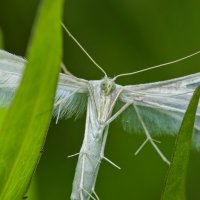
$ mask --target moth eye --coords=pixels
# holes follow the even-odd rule
[[[114,90],[116,89],[116,85],[114,84],[113,83],[111,89]]]
[[[106,85],[107,84],[103,82],[102,84],[101,82],[101,89],[105,89]]]

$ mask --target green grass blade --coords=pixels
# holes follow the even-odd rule
[[[62,12],[62,6],[63,0],[44,0],[41,5],[39,14],[36,21],[35,27],[33,31],[33,35],[28,52],[28,63],[21,84],[12,104],[5,117],[0,130],[0,200],[21,200],[27,189],[36,166],[40,157],[40,151],[44,143],[49,123],[51,118],[51,114],[58,76],[60,70],[62,42],[61,35],[61,28],[60,24]]]
[[[3,33],[1,27],[0,29],[0,49],[3,49],[4,47]]]
[[[161,198],[163,200],[185,200],[186,198],[185,190],[186,184],[186,178],[190,152],[191,148],[192,138],[194,125],[196,113],[199,101],[200,95],[200,87],[198,87],[195,91],[189,105],[183,120],[179,133],[177,137],[176,144],[172,161],[168,174],[165,187]]]
[[[32,179],[31,184],[27,193],[26,192],[26,196],[28,197],[28,200],[39,200],[39,186],[37,178],[38,177],[34,174],[33,178]]]

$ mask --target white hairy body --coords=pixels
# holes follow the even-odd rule
[[[98,198],[94,190],[95,186],[96,179],[101,161],[104,157],[104,151],[108,130],[110,125],[106,123],[111,116],[113,108],[118,97],[120,92],[120,88],[118,87],[111,93],[107,95],[101,90],[101,81],[89,81],[90,88],[90,92],[91,96],[88,99],[87,111],[86,120],[85,133],[83,143],[80,151],[73,184],[73,188],[71,198],[71,200],[85,199],[89,199],[93,192],[96,196]]]
[[[109,126],[111,122],[128,109],[131,113],[131,117],[124,117],[125,121],[124,126],[126,130],[127,122],[133,126],[133,131],[145,134],[146,138],[144,142],[139,148],[136,154],[144,147],[147,142],[151,143],[153,147],[164,161],[169,164],[168,160],[159,149],[155,141],[151,136],[162,134],[177,134],[182,119],[194,90],[200,83],[200,73],[198,73],[183,77],[166,81],[138,85],[120,86],[115,83],[116,78],[110,79],[106,76],[102,80],[90,81],[78,78],[67,72],[60,75],[55,98],[54,115],[58,119],[64,117],[70,117],[74,114],[79,114],[84,106],[82,100],[75,99],[85,93],[87,97],[87,109],[85,131],[83,143],[80,152],[71,156],[79,155],[72,189],[71,200],[80,200],[99,199],[94,190],[97,176],[102,158],[118,168],[120,168],[104,156],[104,152]],[[8,106],[11,102],[20,82],[26,61],[19,57],[0,50],[0,106]],[[194,130],[193,145],[196,149],[200,149],[200,115],[200,105],[197,112],[197,119]],[[118,101],[124,103],[117,111],[113,112],[114,107]]]

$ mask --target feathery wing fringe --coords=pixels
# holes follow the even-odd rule
[[[71,92],[58,88],[57,93],[56,91],[55,102],[53,111],[53,115],[54,117],[63,118],[70,118],[74,116],[75,116],[75,118],[81,117],[85,110],[86,110],[87,104],[87,99],[88,97],[86,93],[75,93],[71,96],[72,92]],[[20,81],[19,78],[13,79],[13,76],[9,77],[10,76],[4,77],[5,81],[4,79],[3,82],[1,78],[0,83],[0,107],[8,107],[11,103],[14,97],[18,87]],[[0,75],[1,77],[1,72]]]
[[[154,136],[171,135],[173,136],[177,134],[180,128],[184,113],[172,112],[168,112],[164,109],[148,107],[139,103],[137,103],[138,110],[140,111],[140,114],[151,135]],[[133,106],[131,106],[126,110],[118,117],[124,130],[130,133],[143,134],[144,136],[144,131]],[[198,116],[197,115],[196,119],[194,131],[193,143],[193,147],[200,150],[200,117]],[[121,108],[124,104],[124,102],[120,101],[118,101],[115,107],[115,112]]]
[[[60,75],[58,86],[55,98],[55,104],[53,112],[53,116],[57,116],[58,119],[63,117],[68,118],[72,117],[74,114],[75,118],[76,118],[82,115],[86,108],[87,104],[87,90],[86,81],[77,78],[70,74],[66,75],[61,73]],[[14,55],[0,49],[0,107],[6,107],[10,105],[13,99],[17,89],[20,83],[25,64],[26,64],[26,60],[20,57]],[[76,90],[78,92],[72,92]]]
[[[56,93],[54,106],[53,115],[53,116],[57,118],[57,122],[59,118],[66,118],[64,119],[70,118],[75,115],[75,119],[79,117],[83,114],[86,109],[87,105],[88,93],[88,85],[87,87],[88,82],[85,80],[77,78],[70,74],[60,74],[59,81]]]
[[[196,73],[188,76],[178,78],[165,81],[158,82],[146,84],[135,85],[125,86],[121,96],[120,100],[125,103],[134,100],[138,104],[138,108],[145,123],[149,131],[153,135],[162,135],[167,134],[174,135],[178,133],[182,120],[190,100],[195,89],[200,83],[200,73]],[[128,110],[123,113],[122,118],[122,124],[125,130],[130,131],[137,133],[142,133],[144,132],[133,108],[131,106]],[[199,105],[196,116],[195,129],[194,127],[193,146],[200,150],[200,105]]]
[[[5,51],[1,50],[0,51],[0,106],[3,107],[9,106],[9,105],[12,100],[19,85],[21,79],[21,75],[23,71],[24,67],[24,65],[26,62],[23,58],[13,55]]]
[[[200,73],[196,73],[188,76],[170,80],[146,84],[126,86],[123,87],[124,89],[116,106],[117,111],[123,104],[132,100],[137,103],[137,106],[146,125],[152,135],[159,135],[168,134],[175,135],[178,131],[184,114],[195,87],[200,85]],[[71,118],[74,114],[76,119],[78,117],[86,110],[88,95],[88,86],[87,88],[88,81],[77,78],[70,74],[60,74],[58,86],[55,98],[55,104],[53,114],[57,119],[62,118]],[[0,107],[8,106],[11,102],[20,83],[26,60],[20,57],[16,56],[4,51],[0,50]],[[131,105],[120,117],[122,120],[122,124],[125,130],[129,132],[140,133],[144,133],[143,129],[134,109]],[[200,149],[200,105],[197,114],[197,118],[196,120],[193,141],[194,146],[198,149]]]
[[[179,115],[175,113],[173,113],[170,115],[159,109],[151,108],[143,106],[142,106],[138,104],[137,106],[143,119],[151,134],[154,135],[170,134],[172,135],[176,134],[179,129],[180,123],[181,123],[181,119],[179,119]],[[139,134],[144,133],[143,127],[142,126],[136,114],[135,110],[133,106],[130,106],[128,109],[123,112],[121,116],[119,116],[120,119],[123,127],[125,131],[130,132],[138,133]],[[118,101],[115,109],[118,110],[124,105],[124,103],[120,101]]]
[[[59,89],[58,88],[57,93],[55,99],[55,104],[53,114],[53,116],[59,118],[63,118],[67,119],[73,117],[71,116],[75,116],[75,120],[76,119],[82,116],[82,115],[85,111],[87,107],[87,101],[88,97],[86,93],[78,93],[72,94],[72,92],[67,91]]]
[[[7,52],[3,50],[0,50],[0,70],[3,71],[7,72],[16,73],[22,74],[23,72],[24,66],[26,62],[26,60],[18,56],[16,56]]]

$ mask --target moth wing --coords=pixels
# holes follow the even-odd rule
[[[130,101],[134,101],[137,106],[144,121],[149,131],[153,135],[158,135],[169,134],[174,135],[178,133],[184,114],[195,89],[200,83],[200,73],[190,75],[165,81],[158,82],[145,84],[124,86],[124,89],[120,97],[120,100],[125,103]],[[125,111],[122,118],[123,126],[126,130],[136,132],[142,133],[144,132],[140,122],[137,117],[136,113],[132,105],[127,111]],[[200,106],[199,104],[196,118],[193,142],[196,148],[200,149]]]
[[[26,63],[26,60],[21,57],[14,55],[3,50],[0,50],[0,69],[1,73],[2,71],[14,73],[18,73],[20,74],[22,73],[24,68],[24,64]]]
[[[53,114],[59,117],[64,117],[66,114],[69,118],[74,114],[78,116],[84,111],[86,105],[87,95],[87,81],[82,79],[77,78],[70,73],[67,75],[60,73],[55,99],[55,104]],[[0,107],[4,107],[9,106],[13,98],[20,83],[25,66],[27,61],[19,56],[14,55],[0,49]]]
[[[4,107],[9,105],[12,100],[19,85],[21,80],[21,74],[23,73],[25,62],[26,64],[26,60],[20,57],[14,55],[2,50],[0,50],[0,107]]]
[[[76,119],[77,118],[83,114],[86,109],[87,105],[88,93],[88,81],[81,79],[78,78],[70,74],[63,74],[61,73],[60,75],[55,98],[54,111],[54,116],[58,117],[57,118],[57,119],[62,118],[69,118],[73,116],[74,115]]]

